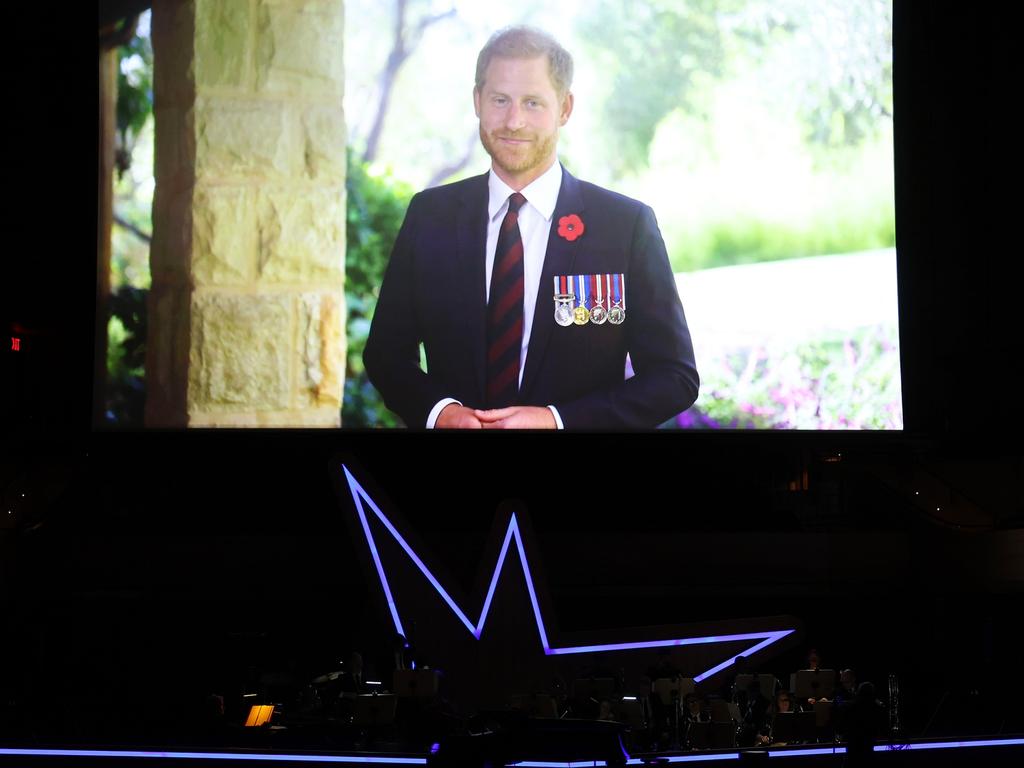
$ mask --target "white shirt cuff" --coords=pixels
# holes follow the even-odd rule
[[[444,398],[435,405],[431,410],[428,415],[426,426],[427,429],[434,429],[438,418],[442,410],[448,405],[454,403],[462,405],[462,403],[452,398]],[[556,422],[558,421],[558,417],[556,415]]]
[[[559,430],[564,430],[564,425],[562,421],[559,413],[553,404],[546,407],[548,407],[552,414],[556,423],[556,428]]]

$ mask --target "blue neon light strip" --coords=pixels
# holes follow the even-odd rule
[[[874,752],[939,749],[994,746],[1002,747],[1007,746],[1024,746],[1024,738],[1011,738],[1009,739],[996,739],[965,741],[933,742],[929,743],[893,744],[878,745],[874,747]]]
[[[357,502],[357,512],[365,535],[368,540],[373,560],[384,590],[387,603],[398,633],[404,636],[404,632],[394,599],[373,538],[361,504]]]
[[[782,757],[804,756],[844,754],[847,748],[840,746],[834,747],[826,747],[795,749],[788,749],[784,751],[769,751],[769,756],[773,758]]]
[[[427,762],[425,758],[368,756],[273,754],[209,752],[183,752],[127,750],[45,749],[28,749],[0,748],[0,756],[82,757],[92,758],[103,757],[213,760],[275,761],[355,764],[398,765],[423,765]]]
[[[513,534],[513,527],[509,526],[504,539],[498,558],[498,564],[494,571],[486,596],[479,621],[477,626],[474,630],[474,636],[479,639],[488,614],[492,599],[499,579],[499,575]]]
[[[105,757],[138,758],[296,762],[378,765],[426,765],[426,758],[394,756],[283,754],[123,750],[0,748],[0,756],[45,757],[72,757],[95,758]],[[1024,746],[1024,738],[1004,738],[889,745],[885,744],[873,747],[875,752],[963,748]],[[844,746],[798,749],[768,750],[771,758],[840,754],[846,751]],[[585,766],[605,766],[604,761],[524,761],[511,764],[520,768],[581,768]],[[739,759],[739,752],[662,756],[668,763],[716,761]],[[642,759],[630,758],[626,765],[643,765]]]
[[[411,547],[367,495],[363,489],[359,487],[360,494],[353,493],[364,532],[370,544],[376,568],[384,586],[391,611],[398,633],[404,635],[386,576],[366,521],[366,517],[360,500],[360,496],[368,501],[373,511],[400,545],[469,631],[475,634],[475,627],[465,614],[444,589]],[[345,468],[351,490],[353,482],[358,484]]]
[[[397,607],[371,531],[368,524],[364,501],[461,622],[476,639],[481,637],[501,573],[513,539],[520,559],[540,641],[545,655],[561,655],[644,649],[750,640],[760,640],[756,644],[699,674],[693,680],[698,683],[733,664],[739,655],[749,656],[767,647],[795,631],[791,629],[737,634],[578,646],[552,647],[549,642],[523,540],[515,514],[511,516],[482,607],[479,620],[474,624],[370,497],[346,467],[342,465],[356,508],[397,632],[404,635]]]
[[[604,760],[589,760],[585,761],[525,761],[509,764],[518,768],[580,768],[603,767],[607,765]],[[712,761],[733,760],[740,758],[738,752],[726,753],[664,756],[659,756],[659,762],[676,763]],[[643,765],[644,761],[636,757],[626,761],[626,765]]]
[[[513,513],[510,522],[510,528],[514,528],[514,534],[516,539],[518,552],[523,569],[529,594],[535,617],[537,627],[545,654],[555,653],[557,649],[552,649],[548,641],[544,624],[541,614],[533,580],[521,535],[520,535],[517,522]]]

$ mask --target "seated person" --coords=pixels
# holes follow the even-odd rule
[[[763,745],[778,743],[774,739],[774,729],[776,715],[796,712],[795,701],[792,695],[788,690],[780,689],[776,694],[774,701],[766,713],[759,728],[756,744]]]
[[[689,693],[684,697],[683,706],[683,718],[685,722],[711,722],[711,717],[710,712],[704,708],[704,702],[702,697],[696,693]]]

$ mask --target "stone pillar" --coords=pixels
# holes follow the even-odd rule
[[[339,426],[345,364],[345,134],[343,110],[343,3],[339,0],[172,0],[154,3],[152,20],[156,141],[147,374],[146,424],[150,426]]]

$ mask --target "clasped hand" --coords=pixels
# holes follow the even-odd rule
[[[472,409],[453,403],[445,407],[438,416],[435,426],[439,428],[484,429],[556,429],[556,424],[550,408],[531,406],[513,406],[505,408],[488,410]]]

